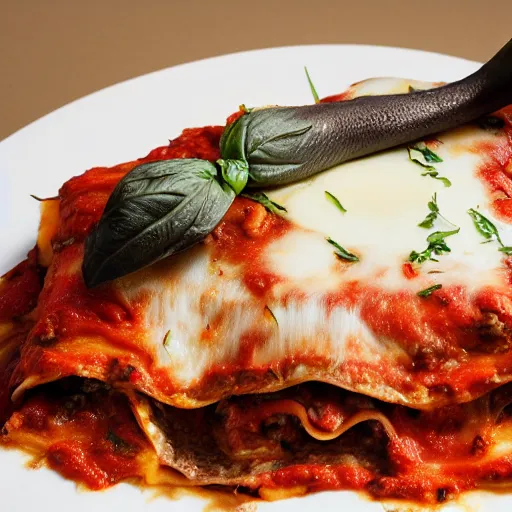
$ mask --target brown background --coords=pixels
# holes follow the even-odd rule
[[[320,43],[359,43],[409,47],[451,54],[475,60],[485,60],[512,36],[512,0],[280,0],[88,0],[0,0],[0,140],[37,118],[81,96],[131,77],[176,64],[235,51],[275,46]]]

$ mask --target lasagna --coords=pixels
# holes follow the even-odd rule
[[[81,272],[85,239],[100,218],[110,194],[121,178],[141,163],[178,158],[218,159],[223,126],[187,129],[167,146],[155,148],[144,158],[110,168],[96,167],[64,183],[57,197],[42,201],[38,241],[26,260],[1,278],[0,290],[0,444],[25,449],[53,469],[91,489],[102,489],[133,477],[145,483],[190,486],[222,486],[271,500],[323,490],[357,489],[377,498],[399,498],[424,503],[442,503],[469,489],[507,487],[512,478],[512,286],[512,110],[506,108],[483,120],[429,139],[340,165],[302,182],[266,191],[266,203],[238,196],[220,223],[202,244],[136,272],[88,290]],[[372,79],[355,84],[344,93],[322,101],[341,101],[364,95],[403,93],[436,85],[398,79]]]

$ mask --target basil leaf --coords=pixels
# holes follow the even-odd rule
[[[512,255],[512,247],[510,246],[502,246],[504,247],[500,247],[499,250],[500,251],[508,255]]]
[[[477,211],[471,208],[467,212],[473,220],[474,225],[478,231],[486,240],[490,240],[494,237],[500,244],[503,248],[503,244],[500,237],[497,229],[495,225],[487,218]]]
[[[304,66],[304,68],[309,85],[315,103],[319,103],[320,101],[319,96],[311,79],[308,70],[306,66]]]
[[[426,147],[420,147],[416,145],[414,146],[408,146],[407,148],[409,159],[412,162],[424,168],[425,170],[422,174],[422,176],[428,176],[438,180],[442,182],[447,187],[451,187],[451,181],[445,177],[439,176],[439,173],[433,165],[429,165],[430,162],[442,162],[443,160],[435,153],[425,146]],[[419,152],[423,157],[427,163],[421,161],[413,156],[413,151]]]
[[[441,284],[437,284],[432,286],[417,293],[417,296],[422,297],[429,297],[433,292],[442,288],[442,286]]]
[[[327,191],[325,191],[325,195],[328,201],[330,202],[339,209],[342,213],[346,213],[347,211],[341,204],[340,202],[334,195]]]
[[[228,183],[237,196],[245,187],[249,177],[249,170],[248,163],[244,160],[236,160],[226,159],[228,160],[218,159],[217,164],[221,167],[222,176],[225,182]]]
[[[442,255],[451,251],[444,239],[459,232],[460,228],[449,231],[437,231],[430,234],[427,238],[428,245],[426,249],[420,253],[421,252],[412,251],[409,256],[409,261],[420,264],[428,260],[437,262],[438,260],[431,256],[433,255],[431,254]]]
[[[310,120],[297,117],[297,109],[290,107],[260,109],[256,110],[239,118],[225,129],[220,141],[221,157],[225,159],[243,160],[248,162],[249,168],[249,181],[248,186],[259,187],[290,182],[295,182],[305,177],[298,171],[311,159],[311,138],[304,135],[312,129]]]
[[[437,231],[433,233],[432,233],[427,237],[427,241],[431,244],[439,244],[440,242],[444,242],[445,238],[453,235],[458,233],[460,230],[460,228],[457,228],[457,229],[449,231]]]
[[[437,203],[437,193],[433,193],[432,200],[428,202],[428,207],[430,211],[422,222],[418,224],[419,227],[428,228],[432,228],[434,223],[437,218],[439,214],[439,209]]]
[[[443,161],[436,153],[429,149],[426,145],[422,147],[417,145],[413,146],[412,145],[412,149],[421,153],[423,156],[426,162],[430,163],[433,162],[443,162]]]
[[[279,204],[271,200],[265,193],[261,192],[256,192],[252,193],[247,193],[241,194],[241,196],[252,200],[257,202],[263,205],[266,209],[272,213],[276,214],[281,215],[281,212],[287,212],[286,208]]]
[[[218,181],[218,171],[212,163],[197,159],[174,159],[143,164],[135,168],[120,181],[109,199],[100,221],[86,239],[82,271],[85,283],[89,287],[123,276],[185,249],[204,239],[220,221],[236,196],[231,187]]]
[[[360,260],[359,259],[355,254],[351,253],[341,246],[336,242],[330,238],[328,238],[330,237],[326,238],[327,242],[334,246],[336,250],[334,252],[338,257],[344,260],[352,262],[356,262]]]

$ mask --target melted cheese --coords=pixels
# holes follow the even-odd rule
[[[433,283],[466,285],[470,289],[478,289],[485,285],[499,286],[503,282],[501,271],[503,256],[495,243],[481,244],[484,240],[466,210],[474,207],[502,229],[504,242],[510,238],[510,226],[504,227],[490,212],[484,186],[476,175],[476,171],[486,157],[461,150],[460,139],[474,144],[488,140],[492,136],[478,128],[462,128],[461,133],[453,132],[438,137],[444,143],[435,151],[444,161],[435,165],[441,176],[447,177],[453,185],[446,188],[441,181],[422,175],[423,168],[409,160],[407,150],[402,148],[344,164],[317,175],[308,181],[269,192],[270,197],[287,208],[290,220],[307,230],[298,244],[296,233],[278,242],[279,250],[271,246],[269,250],[269,260],[273,268],[290,276],[304,266],[311,267],[311,260],[321,253],[317,247],[321,238],[330,237],[342,246],[360,257],[360,262],[349,266],[344,275],[346,281],[371,278],[379,285],[393,290],[407,288],[419,290]],[[420,252],[427,248],[426,236],[435,231],[447,231],[455,229],[452,225],[439,218],[431,230],[417,226],[429,212],[427,205],[435,192],[441,215],[461,229],[459,233],[445,239],[452,252],[437,258],[439,262],[427,262],[422,265],[419,280],[407,280],[402,271],[402,266],[413,250]],[[325,190],[336,196],[347,211],[342,213],[326,199]],[[328,267],[324,250],[318,260],[319,276],[323,276]],[[434,275],[428,271],[442,272]]]

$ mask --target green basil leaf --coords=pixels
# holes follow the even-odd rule
[[[263,205],[266,209],[272,213],[276,214],[281,215],[281,212],[287,212],[286,208],[279,204],[271,200],[265,193],[261,192],[256,192],[252,193],[247,193],[241,194],[241,196],[252,200],[257,202]]]
[[[428,176],[438,180],[442,182],[445,187],[451,187],[451,181],[445,177],[439,176],[439,173],[434,166],[430,165],[431,162],[442,162],[443,160],[435,153],[426,147],[419,147],[416,145],[414,146],[408,146],[407,148],[409,159],[412,162],[424,168],[425,170],[422,174],[422,176]],[[420,161],[419,159],[414,157],[413,153],[414,151],[418,152],[422,155],[425,160],[425,162]]]
[[[309,148],[312,144],[310,137],[305,136],[312,128],[311,122],[307,119],[297,118],[297,109],[290,107],[276,108],[259,109],[242,116],[226,128],[220,140],[221,158],[226,159],[244,160],[248,162],[249,168],[249,187],[261,187],[288,182],[295,182],[305,177],[298,172],[311,157],[311,152]]]
[[[237,195],[239,195],[246,185],[249,177],[249,170],[248,163],[244,160],[236,160],[226,159],[228,160],[219,159],[217,162],[221,169],[222,176],[225,182],[228,183],[235,193]]]
[[[347,211],[342,205],[338,199],[334,195],[327,191],[325,191],[325,195],[328,201],[330,202],[339,209],[342,213],[346,213]]]
[[[445,238],[453,235],[458,233],[460,230],[460,228],[459,228],[449,231],[437,231],[433,233],[432,233],[427,237],[427,241],[431,244],[437,244],[443,242]]]
[[[422,146],[415,145],[410,148],[413,150],[420,152],[423,156],[426,162],[430,163],[435,162],[443,162],[443,161],[436,153],[429,149],[426,145]]]
[[[430,211],[422,222],[417,225],[420,227],[431,229],[433,225],[439,214],[439,209],[437,203],[437,195],[438,194],[434,193],[432,200],[428,202],[428,207]]]
[[[487,240],[491,240],[493,237],[503,246],[498,231],[496,227],[492,222],[479,212],[471,208],[467,212],[471,217],[473,221],[474,225],[480,234]]]
[[[459,232],[460,228],[449,231],[437,231],[430,234],[427,238],[428,246],[423,252],[412,251],[409,256],[409,261],[420,264],[428,260],[435,261],[439,261],[431,256],[433,252],[436,255],[442,255],[451,251],[445,241],[446,238]]]
[[[429,297],[433,292],[442,288],[442,286],[441,284],[437,284],[432,286],[417,293],[417,296],[422,297]]]
[[[500,247],[499,250],[500,251],[508,255],[512,255],[512,247],[510,246],[502,246],[504,247]]]
[[[330,238],[328,238],[330,237],[326,238],[327,242],[334,246],[336,250],[334,252],[338,257],[344,260],[352,262],[356,262],[360,260],[359,259],[355,254],[351,253],[341,246],[336,242]]]
[[[304,68],[309,85],[315,103],[319,103],[320,101],[319,96],[311,79],[308,70],[306,66],[304,66]]]
[[[229,185],[219,183],[217,168],[208,161],[196,159],[174,159],[143,164],[135,168],[120,181],[109,199],[100,221],[86,239],[82,271],[85,283],[89,287],[123,276],[190,247],[205,238],[221,220],[235,198],[235,193]]]

